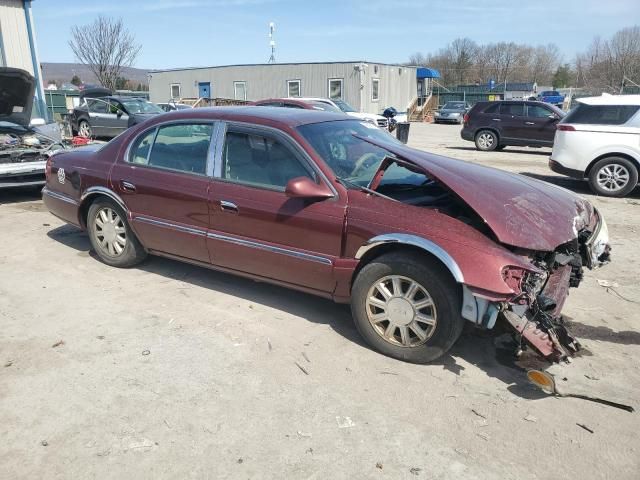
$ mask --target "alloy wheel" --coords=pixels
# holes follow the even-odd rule
[[[85,121],[84,121],[80,123],[78,130],[79,135],[82,137],[87,138],[91,137],[91,133],[92,134],[90,125]]]
[[[492,146],[494,142],[494,138],[492,134],[486,133],[482,133],[478,138],[478,142],[479,146],[483,149],[490,149]]]
[[[596,179],[599,186],[604,190],[612,193],[617,192],[623,189],[628,185],[630,178],[630,174],[627,168],[623,165],[612,163],[604,166],[598,171]]]
[[[391,344],[403,347],[416,347],[424,344],[434,334],[437,321],[437,314],[434,302],[428,291],[417,282],[407,277],[396,275],[391,275],[382,278],[372,285],[368,292],[366,300],[366,312],[369,321],[378,335]]]
[[[127,243],[126,229],[123,221],[117,212],[113,209],[108,207],[104,207],[97,211],[93,227],[95,238],[97,239],[99,248],[106,254],[113,257],[117,257],[123,253]]]

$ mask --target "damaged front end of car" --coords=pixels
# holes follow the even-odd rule
[[[484,328],[492,328],[500,317],[516,331],[518,348],[515,355],[520,355],[525,348],[532,347],[545,359],[556,362],[569,359],[581,349],[580,343],[568,330],[561,314],[563,306],[571,288],[578,287],[582,281],[584,267],[592,269],[609,262],[611,249],[609,242],[607,225],[603,217],[595,209],[589,226],[582,229],[574,240],[558,246],[553,252],[517,252],[527,257],[532,267],[531,271],[514,267],[505,267],[502,272],[505,283],[514,291],[514,295],[508,298],[497,298],[467,286],[463,286],[463,317]]]

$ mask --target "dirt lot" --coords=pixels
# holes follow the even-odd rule
[[[492,334],[466,333],[444,360],[427,366],[405,364],[379,355],[363,345],[352,325],[348,309],[318,298],[154,257],[137,269],[118,270],[103,265],[92,256],[86,235],[48,215],[36,193],[0,192],[0,430],[0,478],[316,478],[542,479],[573,478],[637,479],[640,471],[640,421],[637,414],[578,399],[546,397],[527,385],[524,375]],[[640,192],[627,199],[595,199],[582,183],[553,175],[546,167],[549,151],[512,148],[496,153],[476,152],[471,143],[460,141],[457,126],[413,124],[409,143],[419,148],[542,178],[587,196],[607,217],[614,250],[613,264],[587,274],[582,286],[572,292],[565,309],[588,353],[562,369],[567,385],[640,407],[640,299],[638,243],[640,224]],[[599,285],[597,278],[618,284],[609,290]]]

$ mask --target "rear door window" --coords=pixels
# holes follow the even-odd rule
[[[640,108],[638,105],[594,105],[580,104],[566,116],[563,123],[606,125],[621,125],[627,122]]]
[[[500,107],[500,114],[502,115],[521,116],[525,116],[524,104],[520,103],[503,103]]]

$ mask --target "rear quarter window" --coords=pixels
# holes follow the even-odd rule
[[[606,125],[621,125],[627,122],[640,108],[640,106],[634,105],[593,105],[579,104],[576,108],[567,115],[563,123],[585,124]]]

